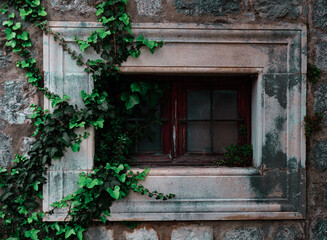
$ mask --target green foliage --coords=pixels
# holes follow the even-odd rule
[[[307,73],[308,81],[312,82],[313,83],[319,82],[318,81],[321,77],[321,70],[316,66],[312,64],[308,63],[307,68]]]
[[[124,198],[131,191],[159,199],[166,200],[174,197],[173,194],[165,194],[149,190],[139,183],[148,173],[148,169],[136,173],[132,172],[128,164],[133,155],[132,146],[136,139],[144,135],[144,130],[151,127],[151,123],[158,122],[153,110],[163,95],[165,86],[155,82],[135,81],[122,78],[119,73],[119,67],[129,56],[136,57],[140,55],[142,47],[146,47],[153,53],[155,49],[162,46],[163,42],[150,41],[141,36],[134,40],[131,30],[130,18],[125,11],[127,0],[101,1],[97,7],[98,21],[103,24],[103,28],[92,32],[87,39],[74,38],[82,53],[92,47],[101,57],[101,59],[83,59],[83,55],[69,48],[64,38],[50,29],[45,18],[47,14],[41,0],[7,0],[0,10],[8,18],[1,24],[5,28],[6,46],[22,58],[15,65],[25,71],[29,83],[37,88],[51,103],[52,111],[42,109],[40,106],[30,105],[33,113],[30,117],[34,120],[35,130],[33,135],[36,139],[27,156],[15,155],[14,163],[11,169],[0,168],[0,185],[1,189],[0,202],[0,239],[83,239],[83,234],[95,218],[105,223],[110,215],[110,207],[114,201]],[[22,21],[30,22],[47,34],[50,34],[75,61],[77,65],[84,66],[86,72],[92,74],[95,87],[91,93],[81,92],[85,108],[79,109],[69,103],[69,96],[60,96],[43,87],[43,76],[37,67],[37,62],[31,55],[32,40]],[[60,201],[53,203],[53,210],[47,213],[40,212],[39,205],[42,194],[42,187],[46,180],[46,172],[52,161],[63,157],[66,150],[70,148],[74,152],[79,151],[81,142],[89,136],[87,129],[92,126],[96,129],[96,148],[94,172],[87,174],[81,174],[78,183],[78,190]],[[68,207],[67,222],[47,222],[41,221],[46,214],[53,214],[54,209]],[[132,118],[145,118],[144,124],[137,127],[127,119]],[[75,129],[86,129],[78,135]]]
[[[253,148],[251,144],[241,144],[243,145],[237,144],[233,144],[225,148],[225,150],[226,150],[221,161],[215,162],[218,165],[225,165],[239,167],[244,167],[251,166],[253,159]]]
[[[308,137],[310,137],[312,134],[313,133],[321,130],[324,118],[323,119],[323,114],[318,112],[319,113],[313,113],[315,114],[311,117],[307,115],[304,117],[305,131],[305,135]]]

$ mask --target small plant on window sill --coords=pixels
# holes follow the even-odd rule
[[[308,63],[307,68],[307,75],[308,81],[313,83],[317,83],[318,81],[321,77],[321,70],[316,66],[312,64]]]
[[[240,167],[247,167],[252,165],[253,157],[253,146],[250,144],[231,144],[225,148],[225,152],[223,156],[222,160],[213,162],[219,166]],[[239,133],[243,142],[245,142],[247,137],[247,129],[243,122],[242,124],[241,122],[239,129]]]
[[[233,144],[226,147],[226,151],[223,156],[223,159],[214,163],[218,165],[219,166],[240,167],[246,167],[251,166],[253,158],[253,148],[251,144]]]
[[[304,117],[305,129],[305,133],[306,137],[310,137],[312,134],[313,133],[321,130],[322,129],[323,119],[323,114],[319,112],[316,112],[312,117],[308,116],[308,115]]]

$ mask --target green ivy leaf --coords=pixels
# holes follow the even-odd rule
[[[13,31],[9,28],[4,32],[6,33],[6,37],[8,41],[14,39],[16,36],[17,35],[16,32],[11,32]]]
[[[39,6],[40,4],[40,0],[33,0],[32,2],[35,6]]]
[[[33,240],[38,240],[38,234],[40,231],[41,230],[37,230],[33,228],[32,230],[28,231],[26,231],[24,236],[28,238],[28,237],[32,239]]]
[[[15,13],[14,12],[10,14],[9,13],[8,17],[13,19],[14,17],[15,19]]]
[[[14,23],[12,22],[14,21],[8,20],[4,21],[3,22],[3,26],[11,27]]]
[[[125,102],[125,106],[127,110],[131,109],[132,108],[136,105],[140,103],[140,99],[138,95],[137,94],[133,94],[131,95],[130,95],[128,100]]]
[[[22,29],[21,28],[21,24],[22,23],[18,22],[15,24],[16,25],[11,28],[14,30]]]
[[[115,19],[115,17],[105,18],[107,17],[102,17],[101,21],[105,24],[106,24],[111,21],[114,21]]]
[[[76,234],[76,233],[74,229],[75,228],[70,228],[69,226],[67,231],[66,229],[65,238],[66,239],[70,237],[70,236],[74,234],[75,236]]]
[[[120,181],[124,183],[126,180],[126,174],[123,174],[118,177]]]
[[[33,222],[34,221],[38,221],[38,212],[36,212],[32,213],[32,215],[27,219],[29,220],[27,220],[29,224]]]
[[[80,41],[82,40],[78,41],[79,47],[80,45],[80,49],[83,53],[90,45],[88,42],[82,41]]]
[[[104,9],[103,8],[99,8],[96,12],[96,16],[98,16],[104,12]]]
[[[80,229],[77,233],[77,237],[79,240],[83,240],[83,235],[84,229]]]
[[[141,91],[141,87],[139,83],[135,82],[133,83],[132,83],[130,87],[131,87],[132,92],[140,92]]]
[[[116,168],[115,172],[118,174],[120,174],[118,173],[124,169],[124,168],[123,164],[121,164]]]
[[[65,144],[68,145],[70,144],[70,137],[69,136],[65,131],[62,135],[62,139]]]
[[[106,216],[102,215],[101,214],[100,219],[102,223],[106,223],[107,219],[106,220]]]
[[[103,181],[99,179],[95,179],[92,181],[86,181],[86,184],[87,188],[91,189],[92,188],[97,185],[102,185],[103,183]],[[88,179],[90,179],[89,177]]]
[[[26,68],[30,66],[30,63],[26,61],[21,61],[21,66],[22,68]]]
[[[26,16],[27,16],[31,14],[33,12],[32,9],[30,9],[27,11],[23,8],[22,8],[18,11],[20,11],[20,15],[21,17],[25,22]]]
[[[107,192],[109,193],[111,197],[117,200],[119,199],[120,193],[120,188],[119,186],[115,186],[113,191],[110,187],[107,188]]]
[[[37,190],[38,192],[39,187],[38,187],[41,182],[37,181],[32,184],[32,185],[36,192]]]
[[[129,20],[130,20],[128,15],[125,13],[120,17],[119,16],[119,20],[121,20],[125,25],[129,25]]]
[[[99,117],[96,121],[92,122],[92,124],[96,129],[101,128],[105,127],[104,126],[104,119],[100,118]]]
[[[72,151],[75,152],[79,152],[80,148],[80,144],[76,142],[71,146]]]
[[[123,92],[121,95],[121,100],[123,101],[127,101],[129,98],[129,94],[127,92]]]
[[[29,33],[25,31],[23,31],[22,34],[18,34],[17,37],[19,39],[21,39],[25,41],[29,40]]]
[[[106,36],[111,35],[111,31],[110,30],[104,31],[104,30],[100,28],[100,29],[97,30],[97,32],[100,38],[103,39],[104,39]]]
[[[41,10],[38,10],[38,15],[41,16],[47,16],[47,12],[43,9],[39,9]]]
[[[8,11],[8,9],[2,8],[0,8],[1,13],[4,14]]]

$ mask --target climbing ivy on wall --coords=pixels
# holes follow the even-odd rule
[[[0,238],[13,240],[20,239],[83,239],[83,234],[93,220],[97,219],[105,223],[110,215],[110,207],[114,201],[124,198],[131,191],[165,200],[175,196],[171,194],[164,194],[149,190],[139,183],[148,173],[147,169],[139,173],[132,172],[128,163],[133,154],[131,150],[135,140],[141,137],[151,125],[159,121],[155,114],[155,107],[163,96],[164,86],[157,82],[120,80],[119,67],[129,56],[138,57],[143,47],[147,48],[153,53],[155,49],[162,46],[162,42],[150,41],[142,36],[133,37],[129,15],[125,12],[127,0],[105,0],[96,6],[96,15],[104,27],[90,33],[88,39],[81,39],[76,35],[75,42],[80,47],[80,52],[71,50],[63,37],[48,27],[46,18],[47,14],[41,0],[7,0],[0,10],[6,17],[2,24],[7,38],[6,46],[22,58],[15,65],[26,71],[26,77],[29,83],[37,88],[51,103],[53,112],[36,105],[31,106],[33,113],[30,117],[35,120],[35,131],[33,135],[36,139],[27,156],[15,155],[12,167],[8,169],[0,168]],[[86,71],[93,76],[94,88],[90,95],[82,90],[81,95],[86,108],[80,109],[69,103],[69,96],[59,96],[43,86],[43,76],[37,66],[36,60],[32,57],[31,50],[33,43],[29,33],[21,22],[29,22],[53,37],[75,61],[77,65],[84,66]],[[42,186],[46,181],[45,174],[53,159],[61,159],[68,148],[75,152],[79,151],[80,143],[89,136],[87,129],[91,127],[96,130],[96,152],[94,160],[94,172],[87,174],[81,174],[78,183],[79,188],[76,192],[53,204],[54,209],[68,207],[67,222],[46,222],[42,221],[46,213],[39,210],[42,197]],[[102,57],[98,59],[84,59],[83,52],[89,48],[93,49]],[[127,119],[141,118],[146,120],[137,127]],[[77,134],[77,129],[83,129],[80,134]]]

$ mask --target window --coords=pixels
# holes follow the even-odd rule
[[[181,91],[187,92],[188,83],[200,82],[200,86],[211,79],[216,83],[222,83],[227,90],[229,81],[245,83],[246,79],[240,75],[258,74],[258,77],[245,86],[251,88],[251,108],[246,109],[247,119],[251,117],[251,124],[248,129],[247,141],[251,141],[253,148],[253,168],[235,168],[203,166],[171,166],[167,162],[158,167],[152,167],[148,176],[142,184],[148,188],[164,192],[178,193],[175,198],[168,201],[161,202],[131,193],[126,200],[115,202],[111,210],[110,221],[177,221],[267,219],[304,219],[306,213],[305,188],[306,184],[305,153],[305,136],[302,122],[305,115],[306,97],[307,33],[306,26],[301,24],[273,25],[257,24],[229,24],[209,25],[177,23],[142,23],[133,25],[135,35],[141,34],[150,39],[165,41],[165,45],[153,55],[146,50],[140,58],[130,59],[119,68],[126,74],[142,76],[160,75],[162,80],[177,84],[175,93],[177,97],[177,85],[182,83]],[[75,62],[50,35],[44,35],[44,58],[45,86],[55,93],[71,96],[71,103],[82,105],[80,94],[81,89],[90,92],[93,86],[92,78],[85,73],[83,67],[76,66]],[[92,171],[94,149],[93,130],[91,136],[83,142],[79,153],[67,152],[65,158],[56,161],[47,173],[48,182],[44,186],[43,211],[50,211],[49,204],[66,196],[78,187],[77,181],[79,172]],[[103,26],[99,23],[59,22],[49,22],[51,29],[64,35],[72,45],[77,31],[88,38],[90,32]],[[151,148],[143,149],[143,160],[150,159],[154,162],[170,155],[163,152],[162,140],[165,124],[171,128],[167,120],[158,130],[159,148],[154,152],[150,153]],[[48,216],[48,221],[64,221],[66,216],[65,211]],[[190,156],[180,153],[170,163]],[[210,154],[199,152],[200,159],[207,159]],[[50,108],[49,102],[44,98],[45,108]],[[215,75],[220,77],[196,77],[203,75]],[[134,172],[145,168],[133,167]],[[161,113],[167,104],[161,104]],[[225,78],[223,74],[237,77]],[[181,75],[196,76],[193,79]],[[168,135],[172,138],[172,132],[168,130]],[[237,103],[246,103],[246,99]],[[238,104],[238,112],[242,109]],[[169,74],[175,77],[165,77]],[[239,85],[240,90],[245,89]],[[194,153],[191,158],[196,158]]]
[[[150,139],[147,137],[137,143],[135,149],[137,160],[137,164],[168,165],[211,165],[215,161],[221,160],[226,147],[232,144],[245,144],[250,143],[251,103],[251,81],[248,76],[229,77],[225,76],[199,76],[195,77],[185,76],[155,77],[140,77],[144,80],[149,79],[161,81],[168,81],[170,86],[161,104],[158,108],[162,124],[153,126],[153,130]]]

